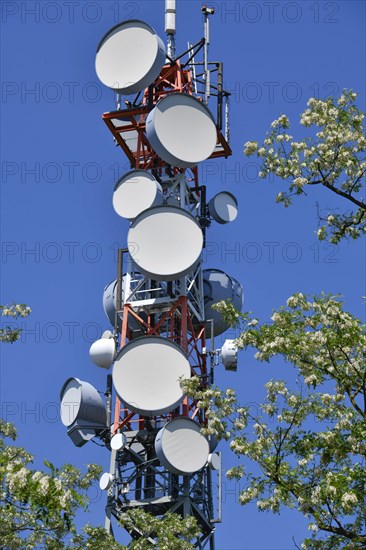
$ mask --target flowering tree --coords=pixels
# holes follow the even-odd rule
[[[45,461],[48,472],[31,469],[33,458],[25,449],[6,444],[5,438],[16,439],[16,430],[14,425],[0,420],[0,547],[9,550],[29,550],[33,548],[44,548],[48,550],[82,550],[87,549],[110,550],[121,550],[128,547],[119,544],[103,528],[86,525],[81,532],[77,533],[74,521],[75,514],[81,508],[86,509],[88,503],[87,490],[100,475],[102,468],[92,464],[87,466],[87,473],[83,476],[78,468],[68,464],[59,469],[49,462]],[[141,536],[128,546],[133,550],[143,550],[157,546],[163,550],[190,550],[195,547],[189,542],[200,535],[196,520],[192,517],[182,518],[176,514],[167,514],[161,518],[153,516],[142,510],[130,510],[121,519],[121,525],[129,531],[137,528]],[[17,318],[28,316],[31,312],[30,308],[24,304],[7,306],[0,306],[2,316]],[[0,342],[12,343],[18,340],[21,330],[15,330],[10,326],[0,329]]]
[[[129,544],[129,549],[134,550],[148,550],[152,548],[158,548],[162,550],[192,550],[198,546],[191,543],[193,539],[199,542],[200,529],[198,528],[196,519],[192,516],[188,516],[184,518],[177,514],[173,514],[169,513],[161,517],[154,516],[141,509],[135,509],[125,514],[121,520],[122,526],[128,530],[137,529],[143,536]],[[156,544],[151,542],[151,536],[155,540]]]
[[[88,465],[86,474],[82,476],[79,469],[69,464],[60,469],[45,460],[47,471],[34,470],[31,466],[33,458],[25,449],[7,444],[5,438],[16,439],[16,430],[12,424],[0,421],[0,547],[9,550],[29,550],[35,548],[43,548],[49,550],[83,550],[87,549],[110,550],[120,550],[128,548],[116,542],[103,528],[86,525],[81,532],[77,533],[74,521],[75,514],[80,509],[86,509],[88,503],[87,490],[100,475],[102,468],[95,465]],[[163,518],[153,517],[141,510],[133,510],[123,517],[122,524],[125,528],[138,527],[142,537],[132,543],[129,548],[139,550],[155,547],[151,542],[151,536],[155,537],[159,548],[163,550],[189,550],[195,548],[189,541],[198,535],[196,520],[192,518],[183,519],[174,513]]]
[[[346,200],[351,209],[340,212],[335,211],[324,214],[318,212],[321,224],[317,233],[319,239],[337,243],[344,237],[358,238],[366,229],[366,205],[365,198],[362,194],[365,182],[366,164],[366,138],[364,134],[362,122],[365,115],[355,107],[356,93],[346,90],[337,101],[331,98],[324,100],[310,99],[307,104],[309,108],[302,113],[299,123],[311,129],[312,136],[297,142],[288,132],[291,123],[286,115],[282,115],[271,123],[271,130],[260,147],[257,142],[246,142],[244,152],[247,156],[256,155],[261,159],[260,177],[265,178],[271,173],[289,183],[288,191],[277,193],[276,202],[283,203],[285,207],[290,205],[294,195],[306,195],[311,186],[321,186]]]
[[[205,408],[208,422],[205,432],[230,441],[230,447],[242,463],[226,472],[229,478],[244,479],[245,486],[240,495],[241,505],[255,500],[259,509],[278,512],[282,506],[299,509],[308,519],[312,536],[303,542],[303,548],[334,550],[341,548],[356,549],[366,547],[366,360],[366,336],[360,320],[344,311],[340,298],[322,295],[310,299],[299,293],[287,299],[287,307],[282,307],[272,315],[272,323],[259,325],[257,320],[236,311],[230,303],[222,302],[216,306],[228,319],[244,329],[237,341],[239,348],[254,347],[256,360],[268,362],[275,356],[281,357],[297,369],[299,380],[291,385],[282,381],[269,381],[266,385],[266,396],[256,415],[249,407],[239,405],[234,390],[202,389],[197,377],[183,383],[184,389]],[[255,474],[251,473],[249,466],[256,463]]]
[[[70,533],[76,533],[73,519],[77,509],[86,506],[87,498],[81,492],[87,490],[99,474],[101,469],[95,466],[89,466],[86,474],[82,477],[80,470],[68,464],[61,470],[56,469],[51,463],[46,463],[48,469],[47,473],[32,469],[31,465],[33,458],[25,449],[6,444],[5,437],[15,440],[16,434],[14,425],[0,421],[0,473],[1,493],[0,506],[1,510],[0,519],[0,538],[2,547],[13,549],[33,548],[40,547],[56,549],[64,548],[63,540]]]
[[[13,304],[9,306],[0,306],[0,314],[1,316],[17,318],[20,317],[27,317],[31,312],[30,308],[24,304]],[[0,328],[0,342],[13,343],[18,340],[22,329],[12,329],[9,325],[4,328]]]

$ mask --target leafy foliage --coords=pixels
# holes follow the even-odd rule
[[[227,301],[215,307],[231,319],[236,316],[238,325],[242,321],[243,331],[237,341],[238,347],[244,349],[251,347],[256,350],[255,358],[269,363],[274,356],[281,357],[296,368],[300,376],[296,390],[290,389],[284,381],[269,381],[266,385],[266,397],[258,415],[253,415],[251,409],[239,405],[234,390],[202,389],[197,378],[184,382],[184,389],[207,410],[208,422],[206,432],[230,440],[230,447],[242,463],[226,472],[229,477],[243,479],[247,485],[240,495],[241,505],[255,500],[259,509],[278,513],[283,505],[300,510],[309,520],[309,528],[314,535],[304,541],[303,548],[313,549],[364,548],[366,544],[365,504],[366,500],[366,337],[364,327],[359,320],[344,310],[340,297],[321,295],[310,299],[299,292],[287,300],[287,305],[274,312],[270,323],[260,325],[257,320],[237,312]],[[254,462],[260,469],[260,475],[245,470],[246,465]]]
[[[31,313],[31,309],[25,304],[12,304],[9,306],[4,306],[0,305],[0,314],[1,316],[17,318],[20,317],[27,317]],[[18,340],[22,329],[14,329],[9,326],[4,327],[6,328],[0,328],[0,342],[13,343]]]
[[[277,193],[276,202],[281,203],[286,207],[290,205],[294,196],[305,195],[310,187],[319,185],[346,199],[355,209],[341,212],[329,212],[326,216],[318,214],[323,225],[319,227],[317,234],[320,241],[329,238],[330,243],[337,243],[345,237],[358,238],[366,231],[366,205],[364,191],[366,168],[366,140],[362,123],[365,115],[355,106],[356,93],[346,90],[337,101],[331,98],[324,100],[310,99],[307,104],[308,108],[301,114],[300,123],[306,127],[317,129],[315,137],[307,137],[298,142],[287,132],[291,124],[285,114],[272,122],[270,131],[260,147],[257,142],[246,142],[244,152],[248,156],[256,154],[262,162],[259,177],[266,178],[269,174],[273,174],[289,183],[288,191]]]
[[[87,491],[91,485],[100,475],[102,468],[95,465],[88,465],[86,473],[82,475],[79,469],[67,463],[60,469],[45,460],[46,472],[35,470],[31,467],[33,459],[32,455],[22,448],[7,444],[5,438],[16,439],[16,430],[13,425],[0,420],[0,546],[9,550],[29,550],[34,548],[52,550],[121,550],[127,548],[117,542],[101,527],[86,525],[80,533],[77,532],[74,520],[76,512],[80,509],[87,509],[88,502]],[[152,516],[142,510],[131,510],[122,517],[121,525],[130,531],[137,528],[141,536],[138,540],[133,541],[129,547],[135,550],[144,550],[150,548],[189,550],[195,548],[189,541],[200,534],[195,518],[189,517],[182,519],[178,514],[171,514],[160,518]]]
[[[151,536],[158,542],[157,547],[162,550],[192,550],[196,547],[190,541],[199,536],[200,530],[194,517],[188,516],[184,519],[177,514],[167,514],[162,517],[157,517],[147,513],[141,509],[134,509],[121,518],[121,524],[129,531],[136,529],[143,535],[137,540],[132,542],[129,547],[133,550],[147,550],[155,546],[151,543]]]
[[[33,548],[43,548],[49,550],[82,550],[86,549],[109,550],[120,550],[128,547],[119,544],[105,529],[87,524],[79,534],[73,520],[78,509],[87,509],[88,502],[87,491],[91,485],[100,475],[102,468],[95,465],[88,465],[86,474],[82,476],[79,469],[69,464],[64,465],[61,469],[55,467],[51,462],[45,461],[47,472],[32,469],[33,456],[24,449],[6,444],[5,438],[16,439],[17,433],[14,425],[0,420],[0,547],[9,550],[29,550]],[[200,531],[194,517],[183,518],[176,514],[168,514],[160,518],[138,509],[127,512],[121,519],[121,525],[131,532],[137,529],[140,535],[129,547],[138,550],[158,547],[162,550],[189,550],[195,548],[189,541],[198,536]],[[15,318],[28,316],[31,312],[30,308],[24,304],[13,304],[9,306],[0,306],[1,315]],[[0,330],[0,342],[12,343],[18,340],[21,332],[8,326]]]
[[[70,533],[75,533],[75,527],[73,519],[77,509],[87,507],[87,498],[83,491],[87,490],[100,473],[100,468],[92,465],[88,465],[86,474],[82,476],[80,470],[70,465],[66,465],[61,469],[57,469],[53,464],[46,462],[47,472],[43,472],[30,468],[33,460],[32,455],[22,448],[6,444],[5,437],[9,437],[14,440],[16,436],[16,431],[12,424],[0,422],[0,472],[1,492],[0,505],[1,509],[0,520],[0,540],[7,549],[40,548],[55,549],[64,548],[63,540]]]

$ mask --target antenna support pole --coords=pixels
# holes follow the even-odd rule
[[[217,116],[217,125],[220,131],[221,129],[222,131],[222,112],[223,100],[222,102],[223,96],[223,62],[217,63],[218,77],[217,75],[218,83],[217,85],[218,91]]]
[[[123,254],[127,249],[118,249],[117,272],[117,294],[116,299],[117,299],[115,316],[114,335],[116,342],[118,338],[119,329],[118,331],[119,316],[122,309],[122,284],[123,272],[122,274],[123,268]]]
[[[165,0],[165,31],[167,35],[167,55],[169,59],[175,60],[176,51],[175,50],[175,44],[176,22],[176,0]]]
[[[146,410],[151,412],[151,416],[138,406],[131,410],[127,402],[121,400],[109,373],[105,395],[106,422],[97,434],[110,452],[110,467],[99,483],[108,493],[105,515],[105,530],[113,536],[113,522],[120,519],[128,510],[141,508],[151,512],[156,518],[171,513],[195,517],[199,530],[194,542],[194,548],[215,550],[215,524],[222,521],[222,472],[221,457],[215,453],[216,442],[211,439],[209,448],[211,456],[202,468],[189,474],[183,469],[166,466],[155,451],[156,438],[163,425],[178,415],[200,427],[206,424],[206,412],[195,400],[183,395],[173,411],[166,408],[151,410],[147,401]],[[206,230],[214,218],[207,203],[206,186],[200,185],[197,165],[192,167],[189,176],[184,170],[163,160],[146,137],[146,117],[160,99],[172,92],[192,96],[206,104],[215,102],[213,96],[217,96],[217,118],[214,149],[208,158],[229,157],[232,153],[228,144],[229,130],[229,93],[223,89],[223,63],[209,61],[210,31],[210,16],[215,13],[215,8],[202,5],[204,36],[195,44],[188,43],[187,51],[176,54],[176,0],[165,0],[165,17],[166,51],[158,61],[165,64],[154,82],[146,81],[143,88],[134,88],[136,95],[132,101],[124,99],[124,89],[115,91],[116,109],[101,116],[131,164],[131,169],[148,171],[162,186],[164,203],[176,205],[187,214],[194,217],[204,235],[202,251],[206,243]],[[222,350],[215,350],[215,319],[209,319],[205,306],[205,281],[201,255],[192,271],[174,280],[154,280],[154,267],[146,271],[152,279],[140,272],[139,264],[127,248],[118,248],[116,282],[111,285],[113,292],[104,298],[116,309],[111,319],[112,307],[106,315],[113,325],[114,352],[119,353],[125,345],[135,341],[137,346],[152,337],[166,338],[169,344],[178,345],[189,360],[190,370],[198,376],[203,388],[212,386]],[[232,344],[227,344],[225,370],[235,370],[236,366]],[[126,529],[133,539],[140,539],[143,534],[135,522]],[[155,534],[146,540],[156,548]],[[180,235],[176,234],[176,245],[180,246]],[[189,453],[193,455],[196,450],[187,445]],[[111,338],[113,334],[109,331],[104,337]],[[206,340],[211,333],[211,346]],[[115,398],[114,412],[112,408],[113,394]],[[216,482],[219,491],[212,491]],[[218,220],[228,222],[217,214]],[[165,388],[170,392],[168,380]]]
[[[201,9],[204,16],[204,70],[205,92],[205,103],[207,104],[210,97],[210,71],[208,67],[208,52],[210,41],[210,36],[209,15],[213,15],[215,12],[215,8],[209,8],[204,4]]]
[[[226,92],[225,97],[225,138],[228,144],[229,142],[230,144],[230,124],[229,119],[230,121],[229,110],[230,105],[229,100],[230,94]]]

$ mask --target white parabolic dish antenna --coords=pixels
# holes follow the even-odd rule
[[[175,418],[167,423],[158,433],[155,440],[155,448],[157,456],[164,467],[171,472],[175,474],[191,474],[199,470],[205,466],[208,460],[209,450],[209,444],[206,438],[200,432],[200,426],[195,422],[188,418]]]
[[[209,210],[210,214],[215,221],[221,224],[225,224],[233,221],[236,219],[238,212],[238,203],[236,197],[232,193],[228,192],[220,192],[213,197],[209,202]]]
[[[197,221],[190,213],[179,207],[164,205],[145,210],[133,222],[128,233],[127,242],[130,255],[143,275],[153,279],[170,281],[182,277],[193,270],[199,260],[203,245],[203,236],[202,231]]]
[[[115,187],[113,198],[113,206],[116,213],[122,217],[132,221],[139,213],[151,207],[161,204],[163,200],[162,189],[160,185],[154,177],[148,172],[144,170],[132,170],[120,178]]]
[[[166,59],[166,50],[163,42],[151,27],[143,21],[137,20],[129,20],[116,25],[107,32],[98,45],[96,57],[96,73],[101,82],[108,87],[122,94],[129,95],[143,90],[151,84],[158,77]]]
[[[99,486],[101,490],[107,490],[112,486],[113,482],[113,475],[107,472],[104,472],[100,478],[99,482]]]
[[[217,140],[217,132],[213,116],[205,105],[193,96],[183,93],[173,93],[169,94],[160,100],[155,107],[149,114],[146,121],[146,131],[149,142],[156,153],[168,164],[182,168],[192,167],[205,160],[210,156],[215,148]]]
[[[131,410],[142,415],[151,416],[163,414],[172,410],[178,406],[184,397],[179,381],[181,377],[190,378],[191,370],[187,357],[181,348],[173,342],[165,338],[157,336],[144,336],[130,342],[120,350],[113,367],[113,383],[116,391],[123,403]]]

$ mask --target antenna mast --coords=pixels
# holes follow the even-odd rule
[[[165,31],[167,35],[167,54],[169,58],[174,60],[176,55],[175,48],[176,19],[176,0],[165,0]]]
[[[210,309],[214,303],[229,299],[239,311],[243,305],[243,288],[237,280],[219,269],[204,269],[203,258],[206,232],[212,221],[224,225],[235,220],[239,206],[234,195],[226,190],[206,199],[206,186],[199,183],[198,165],[208,159],[228,158],[232,153],[228,141],[228,93],[223,88],[223,63],[207,59],[210,40],[209,18],[215,10],[203,4],[204,37],[185,51],[176,55],[176,0],[165,0],[165,27],[167,46],[150,25],[140,20],[124,21],[109,30],[97,46],[96,71],[99,80],[117,95],[117,110],[103,113],[102,118],[130,163],[130,170],[119,178],[114,188],[112,202],[117,215],[131,222],[127,238],[127,248],[118,250],[117,278],[104,287],[103,306],[110,328],[90,347],[89,358],[97,367],[114,370],[107,377],[105,400],[90,383],[74,377],[66,379],[61,391],[61,419],[71,440],[79,448],[97,436],[110,452],[110,468],[100,478],[99,487],[107,493],[105,529],[113,534],[112,520],[119,522],[132,509],[142,509],[160,518],[170,513],[196,517],[199,532],[193,542],[194,548],[214,550],[215,525],[221,522],[222,498],[221,453],[216,451],[217,439],[202,434],[200,429],[211,426],[205,412],[197,400],[186,395],[178,380],[196,376],[201,388],[211,387],[220,356],[225,370],[235,371],[237,367],[237,350],[234,340],[226,340],[221,349],[215,350],[214,338],[230,328],[219,312]],[[134,540],[144,536],[136,522],[125,527]],[[217,96],[217,121],[207,106]],[[153,533],[146,540],[156,547],[156,537]],[[218,490],[215,496],[212,488],[216,485]],[[141,50],[145,58],[141,64]],[[211,337],[211,348],[206,344]]]

